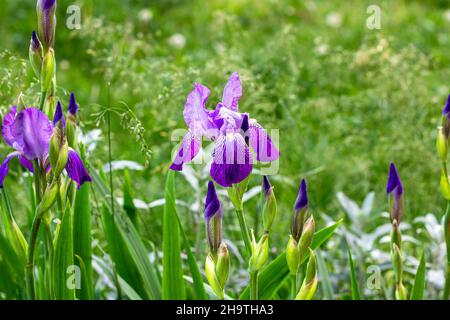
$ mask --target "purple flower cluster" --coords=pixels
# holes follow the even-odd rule
[[[218,103],[215,110],[206,110],[206,104],[210,91],[207,87],[197,83],[194,84],[194,89],[188,96],[185,104],[183,116],[189,131],[184,137],[180,148],[170,168],[177,171],[181,171],[184,164],[190,162],[200,151],[202,143],[204,137],[214,142],[213,161],[210,170],[211,177],[220,185],[224,187],[229,187],[240,182],[248,177],[252,170],[253,162],[250,146],[256,154],[256,160],[262,162],[270,162],[279,159],[279,151],[273,143],[266,130],[254,119],[249,118],[249,114],[239,113],[238,102],[242,95],[242,85],[238,73],[234,72],[229,79],[223,91],[222,101]]]
[[[14,158],[18,158],[21,164],[32,173],[34,171],[32,162],[37,160],[40,167],[50,171],[49,152],[50,141],[52,137],[54,127],[59,121],[65,131],[65,120],[60,102],[58,103],[53,122],[41,111],[33,107],[29,107],[17,113],[17,107],[12,107],[10,111],[4,118],[2,129],[2,136],[6,143],[16,150],[8,155],[1,165],[0,170],[0,187],[2,187],[5,178],[8,172],[8,166],[10,161]],[[85,181],[91,181],[91,178],[86,170],[80,157],[72,148],[69,148],[68,155],[68,160],[65,168],[69,178],[75,181],[79,188]]]

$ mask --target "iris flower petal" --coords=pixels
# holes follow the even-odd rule
[[[13,146],[15,139],[12,130],[12,126],[13,126],[17,110],[17,106],[13,106],[7,114],[5,115],[3,124],[2,129],[2,134],[3,138],[8,145]]]
[[[261,126],[254,120],[250,120],[249,134],[249,141],[250,145],[255,152],[257,160],[263,162],[269,162],[274,161],[278,159],[280,155],[279,151],[275,145],[272,141],[266,130]]]
[[[78,190],[83,183],[92,181],[92,180],[83,163],[81,159],[77,153],[73,149],[69,148],[68,156],[68,160],[65,168],[70,179],[74,180],[78,185]]]
[[[24,157],[20,155],[19,160],[22,166],[32,173],[34,173],[34,168],[32,163]]]
[[[42,159],[48,154],[49,144],[53,130],[53,125],[45,114],[41,111],[35,108],[28,108],[23,110],[18,114],[12,127],[12,132],[15,139],[14,149],[21,151],[26,158],[31,161],[35,159]]]
[[[201,148],[201,139],[190,132],[188,132],[184,137],[182,143],[178,152],[175,159],[170,167],[170,169],[177,171],[181,171],[184,163],[188,163],[197,155]]]
[[[14,152],[10,154],[9,154],[3,162],[0,167],[0,188],[4,187],[3,186],[4,179],[5,179],[9,169],[8,167],[9,163],[13,158],[21,156],[19,152]]]
[[[197,136],[206,136],[211,137],[217,129],[205,107],[206,100],[207,100],[210,92],[207,87],[197,83],[194,83],[194,89],[189,94],[186,101],[183,114],[186,124],[189,128],[192,133]]]
[[[225,107],[233,111],[238,112],[238,102],[242,95],[242,85],[239,76],[238,72],[234,72],[230,77],[224,89],[223,93],[222,102]]]
[[[220,185],[224,187],[229,187],[233,184],[239,183],[248,177],[252,170],[252,161],[249,149],[245,142],[244,138],[238,133],[229,133],[226,135],[222,135],[216,140],[214,149],[213,160],[210,171],[211,177]]]

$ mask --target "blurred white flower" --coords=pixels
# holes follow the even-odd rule
[[[438,288],[438,289],[443,288],[445,279],[443,270],[429,270],[427,274],[427,280],[434,285],[434,286]]]
[[[444,13],[444,15],[447,21],[450,22],[450,8],[448,11],[447,9]]]
[[[316,53],[319,55],[326,55],[328,53],[329,47],[327,44],[322,44],[318,46],[315,49]]]
[[[326,24],[331,27],[336,28],[340,27],[342,23],[342,17],[340,13],[336,12],[331,12],[333,13],[329,13],[326,17]]]
[[[177,33],[175,34],[173,34],[168,40],[169,45],[177,49],[182,49],[185,47],[186,43],[186,39],[184,35]]]
[[[139,11],[138,16],[139,20],[142,22],[147,23],[153,19],[153,12],[149,9],[143,9]]]

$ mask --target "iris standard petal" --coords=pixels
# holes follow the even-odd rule
[[[189,94],[186,101],[183,114],[186,124],[189,128],[192,133],[197,136],[202,136],[204,135],[209,137],[214,134],[217,129],[205,107],[206,100],[207,100],[210,92],[208,88],[200,84],[196,83],[194,85],[195,88]]]
[[[12,127],[12,132],[15,139],[15,143],[14,148],[21,151],[26,158],[31,161],[35,159],[43,159],[48,154],[49,144],[53,130],[53,125],[45,114],[36,108],[28,108],[23,110],[18,114]]]
[[[197,155],[201,148],[201,138],[197,136],[190,132],[188,132],[184,137],[179,150],[176,155],[175,159],[170,167],[170,169],[177,171],[181,171],[184,163],[188,163]]]
[[[3,186],[3,183],[5,178],[8,173],[9,168],[8,167],[9,163],[13,158],[21,156],[19,152],[14,152],[10,154],[9,154],[3,162],[0,167],[0,188],[4,187]]]
[[[218,139],[215,142],[213,160],[210,171],[211,177],[220,185],[224,187],[229,187],[233,184],[239,183],[249,176],[252,170],[252,161],[249,150],[242,135],[238,133],[229,133],[226,135],[220,135]]]
[[[14,123],[16,115],[17,110],[17,106],[13,106],[7,114],[5,115],[2,128],[2,134],[3,138],[7,144],[13,147],[15,140],[12,130],[12,127]]]
[[[279,158],[280,154],[278,149],[272,141],[266,130],[261,126],[253,119],[251,119],[249,129],[249,141],[250,145],[256,154],[256,159],[261,162],[269,162],[277,160]]]
[[[73,149],[69,148],[68,156],[68,160],[65,168],[70,179],[74,180],[78,185],[78,190],[83,183],[92,181],[92,180],[83,163],[81,159],[77,153]]]
[[[239,76],[238,72],[235,71],[230,77],[225,87],[224,88],[222,100],[223,105],[227,108],[234,111],[238,112],[238,102],[242,95],[242,85]]]

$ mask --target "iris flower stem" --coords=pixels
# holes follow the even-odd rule
[[[447,203],[447,207],[444,218],[444,225],[443,225],[446,244],[447,250],[447,264],[445,274],[446,274],[445,279],[445,284],[443,294],[443,298],[444,300],[448,300],[450,296],[450,201]]]
[[[38,214],[34,219],[30,235],[28,250],[28,257],[27,264],[26,277],[28,297],[31,300],[35,300],[34,277],[34,260],[36,244],[40,225],[42,220],[42,214]]]
[[[44,105],[45,105],[45,101],[47,93],[44,91],[42,91],[40,96],[39,105],[39,110],[42,111],[43,111]]]
[[[258,271],[252,271],[254,272],[250,272],[250,282],[251,292],[250,299],[253,300],[258,300]]]
[[[291,274],[291,296],[292,300],[295,300],[297,292],[297,274]]]
[[[35,194],[36,202],[38,205],[41,201],[41,196],[40,177],[40,170],[38,160],[36,160],[33,162],[34,174]]]
[[[246,254],[247,258],[251,257],[251,240],[248,228],[247,227],[244,216],[243,209],[236,209],[235,211],[239,222],[242,238],[243,238],[246,250]]]

